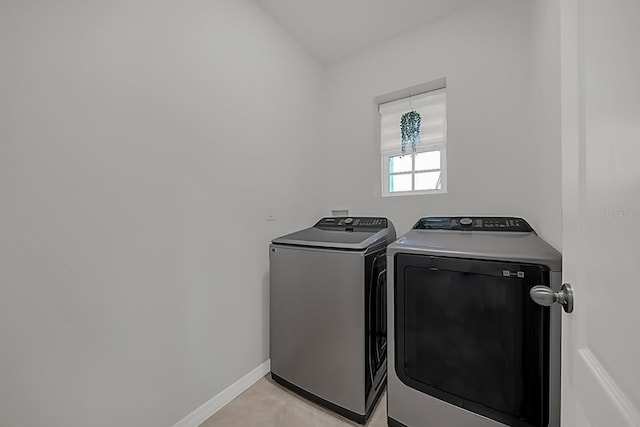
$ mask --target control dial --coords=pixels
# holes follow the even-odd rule
[[[353,223],[353,218],[347,218],[344,220],[344,224],[348,225]]]
[[[470,218],[461,218],[459,222],[462,227],[469,228],[473,223],[472,219]]]

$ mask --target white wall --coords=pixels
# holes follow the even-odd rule
[[[544,71],[543,66],[534,67],[533,30],[532,2],[521,0],[486,0],[417,30],[333,65],[328,69],[326,97],[328,108],[325,142],[332,174],[327,178],[329,208],[349,208],[351,213],[385,215],[393,219],[400,234],[406,232],[420,216],[444,214],[511,215],[526,217],[543,237],[560,248],[560,198],[559,141],[551,140],[533,133],[531,128],[547,125],[537,123],[538,118],[553,120],[555,112],[542,113],[542,104],[554,102],[551,97],[534,101],[534,90],[539,90],[542,82],[555,76],[533,77],[537,69]],[[377,117],[374,99],[379,96],[438,79],[447,78],[448,110],[448,194],[381,198],[379,139],[374,130]],[[533,80],[540,83],[534,89]]]
[[[542,227],[541,231],[550,243],[558,249],[562,249],[562,215],[561,156],[560,67],[560,3],[556,0],[531,0],[532,34],[532,98],[531,133],[535,147],[535,163],[538,169],[536,176],[537,185],[535,198],[546,202],[538,211],[537,218]]]
[[[62,1],[4,0],[0,6],[0,425],[4,427],[61,426],[166,426],[174,423],[268,358],[267,242],[273,237],[310,223],[325,211],[314,178],[319,175],[315,154],[318,146],[322,69],[254,4],[243,0],[164,0]],[[277,221],[264,221],[269,212]]]

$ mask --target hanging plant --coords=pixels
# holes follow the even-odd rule
[[[415,153],[417,144],[420,140],[421,122],[421,115],[415,110],[403,114],[400,121],[401,139],[401,146],[402,154],[405,155],[407,143],[410,143],[413,152]]]

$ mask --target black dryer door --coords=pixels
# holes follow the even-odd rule
[[[549,284],[549,271],[547,267],[492,261],[459,259],[400,253],[395,256],[395,285],[394,294],[396,371],[401,381],[413,388],[455,405],[511,426],[548,426],[549,309],[533,303],[529,296],[530,287],[539,284]]]

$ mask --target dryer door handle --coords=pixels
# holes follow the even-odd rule
[[[574,296],[572,288],[568,282],[562,285],[560,292],[555,292],[547,286],[541,285],[534,286],[530,291],[530,298],[536,303],[542,306],[550,306],[555,303],[561,304],[566,313],[572,313],[574,308]]]

